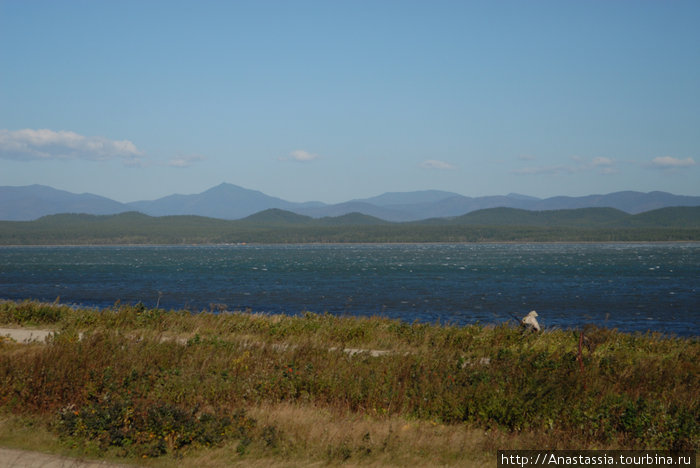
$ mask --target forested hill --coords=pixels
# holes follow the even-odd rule
[[[682,228],[700,227],[700,207],[673,207],[654,210],[634,215],[612,208],[589,208],[558,210],[532,211],[512,208],[495,208],[476,211],[457,217],[446,219],[440,218],[423,221],[429,224],[447,224],[493,226],[527,226],[550,227],[613,227],[621,228],[626,227],[653,228],[665,227]]]
[[[64,214],[46,216],[34,221],[0,221],[0,245],[137,244],[264,243],[351,242],[475,242],[623,241],[700,241],[700,207],[676,207],[655,210],[633,215],[611,208],[590,208],[567,210],[531,211],[508,208],[496,208],[477,211],[459,217],[431,219],[413,223],[394,223],[358,213],[352,213],[337,217],[313,218],[278,209],[269,209],[240,220],[231,221],[197,216],[175,216],[153,217],[136,212],[106,215]]]

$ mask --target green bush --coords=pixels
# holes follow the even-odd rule
[[[102,448],[117,447],[122,449],[124,454],[135,454],[153,457],[181,450],[189,446],[199,446],[208,447],[218,445],[228,439],[234,438],[249,443],[255,424],[254,420],[246,416],[244,411],[237,411],[230,415],[221,416],[206,412],[200,412],[196,409],[186,409],[167,403],[151,403],[141,400],[118,399],[111,401],[107,397],[101,401],[94,402],[77,409],[72,404],[58,411],[55,429],[60,435],[76,439],[95,442]]]
[[[63,306],[56,304],[39,303],[31,301],[24,301],[19,303],[8,301],[2,301],[0,304],[0,323],[25,324],[53,324],[59,322],[67,312],[71,310],[68,306]]]

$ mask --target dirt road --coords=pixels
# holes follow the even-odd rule
[[[0,328],[0,337],[8,337],[19,343],[29,343],[33,341],[42,342],[50,335],[55,332],[52,330],[41,329],[9,328]]]
[[[3,468],[129,468],[134,466],[132,465],[113,464],[107,462],[91,461],[48,454],[12,449],[0,448],[0,467]]]

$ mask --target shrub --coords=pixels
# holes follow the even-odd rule
[[[255,440],[268,449],[278,445],[281,435],[272,429],[255,430],[255,423],[235,408],[288,402],[379,418],[397,416],[419,420],[464,423],[511,432],[532,431],[545,434],[563,445],[568,440],[613,444],[626,448],[700,449],[700,401],[696,392],[700,384],[700,344],[697,339],[666,338],[653,335],[630,335],[603,329],[591,329],[590,345],[579,351],[578,333],[563,331],[524,335],[516,327],[445,327],[372,318],[353,319],[307,313],[299,317],[175,312],[148,309],[142,306],[122,306],[101,312],[69,309],[63,310],[58,327],[66,329],[46,345],[25,347],[9,344],[0,347],[0,407],[27,414],[54,414],[61,408],[59,429],[65,435],[124,450],[137,447],[149,456],[199,445],[218,444],[222,437],[239,441],[238,450],[244,454]],[[1,311],[24,310],[28,316],[43,316],[41,304],[31,303],[22,305],[3,304]],[[383,343],[387,352],[376,355],[361,352],[352,355],[342,349],[347,341],[354,348],[376,349]],[[177,341],[167,336],[176,332]]]
[[[190,446],[208,447],[217,445],[232,438],[250,442],[256,421],[247,417],[244,411],[237,411],[232,414],[219,415],[207,412],[200,412],[196,409],[186,409],[167,403],[150,403],[144,400],[133,401],[120,398],[112,401],[106,398],[98,402],[93,402],[78,409],[73,405],[66,406],[58,412],[54,429],[61,435],[79,440],[96,442],[101,448],[117,447],[122,449],[125,454],[137,454],[152,457],[178,451]]]
[[[70,307],[56,304],[39,303],[32,301],[24,301],[19,303],[8,301],[2,301],[0,304],[0,323],[31,324],[53,324],[59,322],[67,312],[71,310]]]

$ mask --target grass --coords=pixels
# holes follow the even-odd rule
[[[39,427],[37,446],[50,439],[75,453],[117,457],[158,467],[184,463],[190,466],[266,465],[494,465],[498,449],[593,449],[598,448],[700,450],[700,344],[696,338],[671,338],[653,334],[626,334],[593,326],[585,330],[586,345],[579,354],[579,331],[555,330],[535,335],[507,325],[458,327],[407,323],[381,318],[352,318],[306,313],[299,316],[272,316],[247,313],[167,311],[136,306],[118,306],[104,310],[76,309],[62,305],[29,302],[0,302],[0,325],[54,328],[59,332],[45,344],[22,345],[0,341],[0,403],[0,443],[12,444],[2,427]],[[388,351],[379,355],[345,352],[347,348]]]

